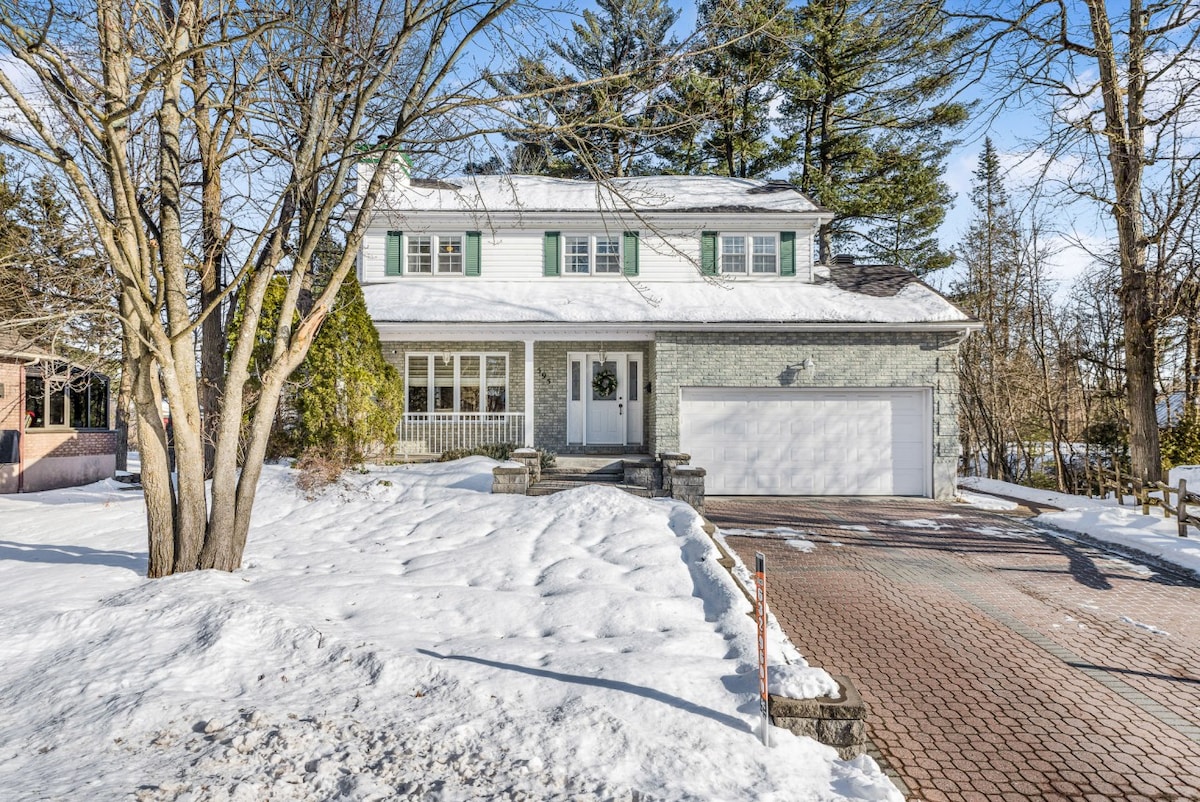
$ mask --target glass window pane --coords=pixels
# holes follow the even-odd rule
[[[460,400],[458,412],[480,412],[480,357],[476,355],[460,355],[459,360],[460,382]]]
[[[48,406],[48,425],[53,426],[66,425],[65,384],[62,380],[50,380],[48,384],[49,401]]]
[[[409,236],[407,242],[407,257],[408,269],[409,273],[426,274],[432,273],[432,236]]]
[[[627,397],[629,401],[637,401],[639,396],[639,383],[638,370],[639,364],[635,361],[630,361],[628,365],[628,380],[629,384]]]
[[[45,386],[43,378],[39,376],[27,375],[25,383],[25,396],[26,428],[41,428],[46,425],[45,416]]]
[[[463,273],[463,245],[461,236],[438,236],[438,265],[437,270],[438,274],[447,273]]]
[[[618,237],[596,237],[596,273],[617,273],[621,272],[620,257],[620,246]]]
[[[411,413],[429,413],[428,381],[429,377],[429,356],[409,356],[408,361],[408,400],[407,411]]]
[[[729,273],[746,273],[746,238],[741,236],[722,237],[722,272]]]
[[[88,427],[108,429],[108,381],[100,377],[92,377],[89,387],[89,408]]]
[[[579,401],[581,398],[581,363],[577,361],[571,361],[571,401]]]
[[[487,356],[485,365],[487,388],[487,413],[502,413],[507,411],[507,360],[502,356]]]
[[[74,428],[86,428],[88,424],[88,377],[83,375],[76,375],[68,384],[68,400],[70,426]]]
[[[453,356],[448,359],[444,356],[435,356],[434,361],[434,412],[454,412],[455,368],[455,360]]]
[[[565,272],[575,274],[589,274],[589,238],[585,236],[566,236],[564,240],[565,244]]]
[[[756,273],[776,273],[776,245],[774,236],[754,236],[753,241],[753,260],[752,271]]]

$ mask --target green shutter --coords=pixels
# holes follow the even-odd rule
[[[465,276],[479,276],[481,273],[481,232],[475,231],[466,231],[465,256]]]
[[[780,243],[781,247],[780,256],[780,275],[785,276],[796,276],[795,245],[795,231],[785,231],[780,233]]]
[[[706,231],[701,233],[701,271],[703,275],[716,275],[718,271],[717,268],[717,232]]]
[[[544,276],[558,276],[560,273],[560,232],[544,232]]]
[[[403,235],[401,231],[388,231],[386,242],[385,269],[385,276],[397,276],[402,275]]]
[[[635,276],[639,275],[639,248],[640,236],[638,231],[627,231],[623,233],[623,271],[625,276]]]

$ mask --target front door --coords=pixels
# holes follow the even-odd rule
[[[571,353],[568,359],[568,443],[589,445],[613,445],[640,444],[642,439],[642,404],[639,384],[642,380],[641,353]]]
[[[585,391],[586,399],[586,431],[588,444],[625,444],[625,438],[625,355],[610,355],[588,354],[586,374],[589,384]]]

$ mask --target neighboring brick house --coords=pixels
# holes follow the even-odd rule
[[[813,233],[832,216],[787,183],[715,177],[666,176],[620,179],[604,184],[529,176],[476,176],[444,181],[410,180],[400,170],[389,177],[359,255],[358,275],[385,354],[404,376],[406,408],[400,436],[406,453],[429,453],[487,442],[512,442],[560,453],[687,452],[707,473],[709,494],[953,496],[958,452],[956,359],[960,342],[977,324],[935,291],[897,267],[813,264]],[[364,164],[359,181],[368,180],[372,167]]]
[[[0,493],[30,492],[90,483],[114,475],[116,439],[110,425],[109,383],[106,377],[53,358],[40,349],[9,336],[0,336]]]

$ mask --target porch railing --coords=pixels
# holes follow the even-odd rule
[[[524,444],[525,422],[523,413],[406,413],[399,426],[399,449],[407,455],[422,454],[438,454],[451,449],[472,448],[490,444],[511,443],[519,446]]]

